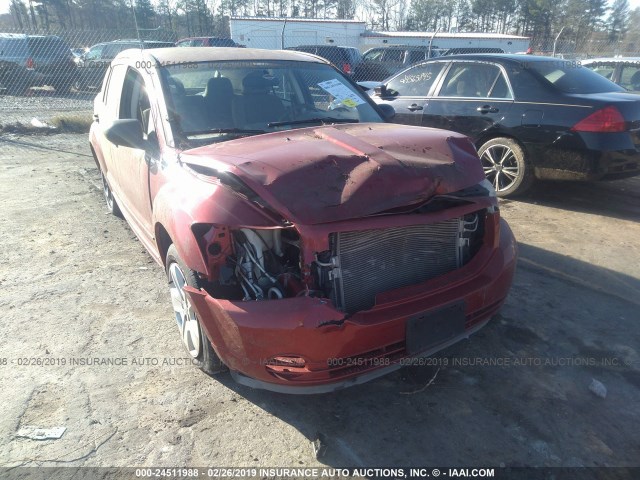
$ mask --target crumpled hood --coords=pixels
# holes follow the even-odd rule
[[[237,139],[183,152],[179,158],[184,162],[234,174],[263,199],[290,221],[309,225],[357,218],[424,201],[436,194],[450,193],[474,185],[485,178],[473,144],[467,137],[450,131],[393,124],[362,123],[298,129]]]

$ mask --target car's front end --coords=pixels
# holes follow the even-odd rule
[[[234,142],[185,152],[181,159],[199,176],[219,176],[222,184],[282,219],[265,227],[214,224],[191,226],[208,272],[211,289],[186,288],[192,304],[217,353],[237,381],[250,386],[291,393],[315,393],[331,391],[375,378],[405,365],[411,358],[431,355],[479,330],[500,309],[510,288],[516,263],[516,242],[507,224],[500,217],[495,193],[483,174],[470,140],[450,132],[390,125],[325,127],[268,135],[251,147],[248,142]],[[238,217],[238,208],[223,204]],[[241,160],[234,156],[241,150],[245,152]],[[232,165],[219,166],[235,157]],[[274,164],[265,160],[280,157]]]
[[[293,227],[290,234],[303,246],[329,242],[323,252],[308,250],[298,253],[302,257],[311,253],[325,259],[303,264],[302,269],[312,274],[308,285],[294,273],[273,274],[269,282],[257,280],[248,290],[262,290],[260,302],[251,294],[242,301],[216,298],[204,290],[189,289],[190,298],[217,353],[237,381],[249,386],[291,393],[319,393],[338,389],[375,378],[410,363],[412,357],[428,356],[468,336],[486,324],[502,305],[512,282],[516,259],[516,244],[508,225],[494,212],[482,208],[468,214],[458,211],[459,216],[440,220],[454,212],[424,215],[419,218],[396,217],[382,221],[365,220],[339,226],[321,226],[304,238]],[[465,225],[482,226],[482,235],[465,238]],[[474,255],[468,259],[459,243],[473,239]],[[247,244],[237,243],[236,251],[249,251]],[[417,219],[424,223],[417,226],[413,224]],[[250,230],[257,236],[264,232]]]

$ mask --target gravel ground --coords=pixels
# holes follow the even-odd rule
[[[544,184],[523,200],[502,202],[502,210],[520,242],[520,261],[512,292],[501,313],[477,335],[442,352],[426,366],[406,368],[370,383],[325,396],[288,396],[237,386],[226,373],[213,380],[183,362],[185,357],[174,325],[164,273],[150,258],[124,221],[105,214],[96,166],[89,154],[87,136],[55,135],[44,137],[0,137],[0,243],[3,261],[0,265],[0,336],[3,340],[0,356],[0,466],[195,466],[257,467],[439,465],[464,466],[639,466],[640,382],[640,272],[640,179],[598,184]],[[18,429],[30,425],[67,428],[61,439],[38,441],[16,436]],[[317,459],[310,444],[321,433],[327,454]],[[594,378],[607,386],[606,398],[598,397],[588,389]]]
[[[89,116],[92,114],[94,93],[71,93],[67,95],[56,95],[53,91],[49,92],[45,90],[32,90],[30,96],[22,96],[0,95],[0,110],[2,114],[0,125],[4,125],[18,123],[30,123],[34,117],[43,122],[60,115],[85,115]]]

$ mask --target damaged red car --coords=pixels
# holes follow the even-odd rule
[[[224,48],[170,49],[123,51],[112,63],[96,100],[89,142],[102,176],[108,209],[122,214],[151,255],[166,269],[171,301],[182,341],[196,364],[211,375],[227,368],[237,382],[253,387],[292,393],[327,392],[373,379],[401,367],[409,358],[427,356],[466,337],[481,328],[502,305],[512,282],[516,260],[516,242],[506,222],[500,218],[495,192],[485,177],[474,146],[465,136],[448,131],[386,123],[392,112],[375,106],[354,83],[323,59],[298,52]]]

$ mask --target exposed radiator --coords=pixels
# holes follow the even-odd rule
[[[333,283],[332,294],[335,305],[348,314],[371,308],[375,302],[375,296],[382,292],[422,282],[449,272],[460,267],[463,261],[461,236],[466,224],[459,218],[456,218],[437,223],[385,229],[332,233],[330,239],[336,266],[331,275]]]

